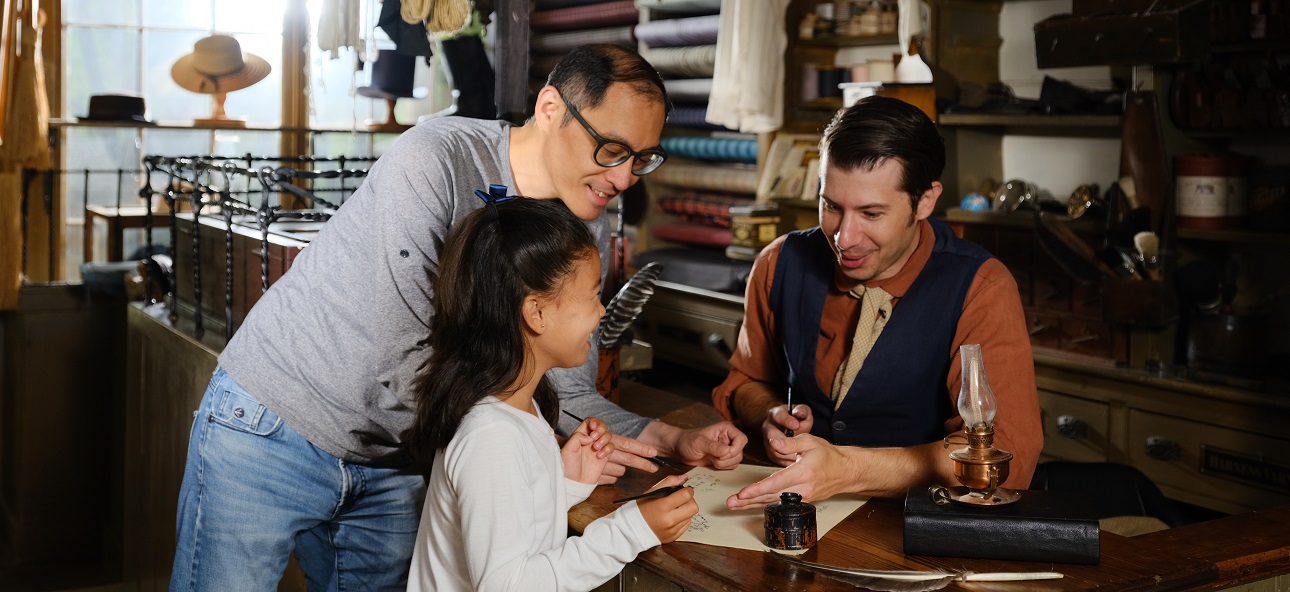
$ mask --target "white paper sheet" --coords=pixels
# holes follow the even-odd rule
[[[741,465],[732,471],[718,471],[703,467],[691,469],[686,485],[694,488],[699,511],[692,519],[691,526],[678,540],[683,541],[759,551],[767,549],[764,543],[764,508],[734,511],[727,508],[726,499],[747,485],[758,481],[775,472],[779,468],[750,465]],[[866,502],[868,497],[848,494],[813,503],[816,507],[817,539],[823,538],[826,533]]]

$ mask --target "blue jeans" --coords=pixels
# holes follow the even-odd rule
[[[425,487],[422,476],[408,469],[378,468],[346,462],[313,446],[218,367],[195,415],[177,513],[177,545],[170,586],[171,591],[275,590],[293,550],[305,573],[310,591],[369,590],[404,590],[416,537]]]

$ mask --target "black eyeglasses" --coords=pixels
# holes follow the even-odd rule
[[[589,123],[581,116],[579,112],[562,94],[562,100],[571,114],[592,137],[598,143],[593,157],[595,162],[602,167],[616,167],[632,159],[632,174],[639,176],[643,176],[655,170],[667,159],[667,155],[661,147],[649,148],[639,151],[634,151],[626,144],[618,141],[605,138],[595,131]]]

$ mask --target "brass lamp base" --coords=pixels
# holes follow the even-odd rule
[[[1013,490],[1002,488],[997,488],[991,491],[980,491],[961,486],[946,487],[938,486],[931,489],[932,500],[939,504],[950,502],[970,506],[1000,506],[1010,504],[1020,500],[1020,494]]]

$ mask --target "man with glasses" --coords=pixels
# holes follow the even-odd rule
[[[482,205],[473,192],[500,183],[519,196],[561,199],[597,236],[603,266],[609,261],[607,203],[667,159],[658,142],[670,106],[658,75],[639,55],[614,45],[595,45],[574,50],[558,65],[537,97],[534,116],[521,127],[498,121],[448,117],[424,122],[401,136],[372,167],[366,180],[251,311],[224,351],[195,418],[179,507],[172,590],[272,589],[293,551],[313,589],[404,590],[425,483],[401,449],[401,434],[412,425],[414,379],[429,356],[432,287],[445,237],[454,223]],[[629,467],[658,470],[647,458],[670,455],[691,464],[730,468],[739,463],[746,437],[728,421],[691,431],[637,416],[610,403],[595,392],[596,351],[582,368],[551,371],[563,409],[582,417],[601,417],[615,434],[616,451],[602,481],[611,482]],[[566,434],[577,425],[566,417],[559,428]]]

